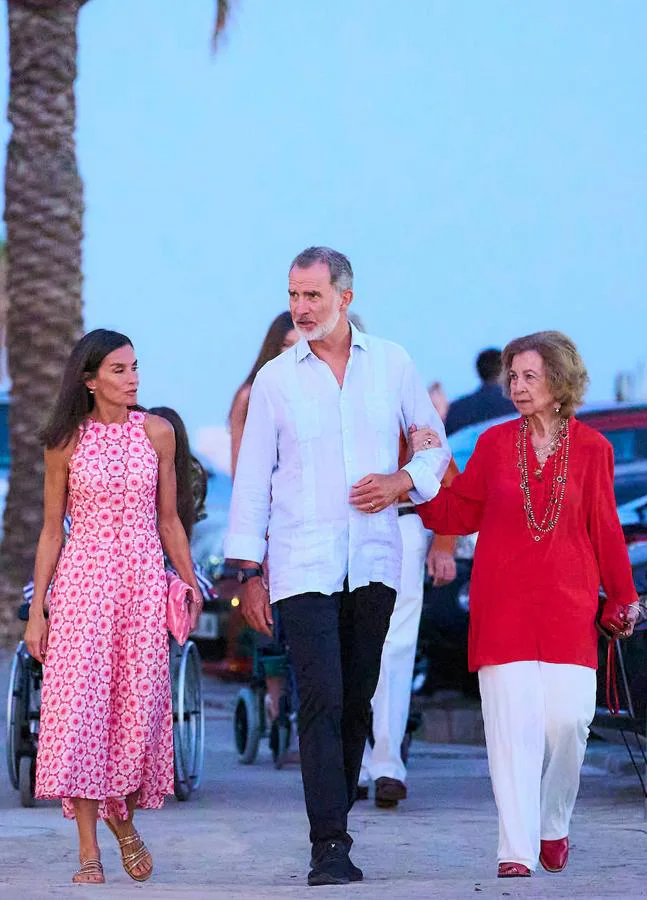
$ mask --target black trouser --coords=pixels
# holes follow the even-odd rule
[[[352,592],[347,590],[331,595],[316,593],[300,594],[280,601],[280,612],[295,673],[299,703],[299,729],[301,766],[307,812],[310,823],[310,839],[314,844],[332,839],[347,840],[347,815],[355,799],[362,757],[370,721],[370,703],[378,682],[382,650],[397,592],[381,583],[373,582]]]

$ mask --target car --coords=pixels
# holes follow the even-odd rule
[[[425,585],[419,636],[418,652],[425,660],[426,676],[420,690],[426,694],[441,689],[459,690],[474,695],[478,692],[477,678],[467,671],[467,638],[469,618],[469,591],[472,563],[477,535],[458,538],[456,550],[457,577],[453,583],[441,588],[434,587],[428,579]],[[588,405],[579,412],[577,418],[602,432],[612,444],[616,463],[614,488],[627,543],[647,541],[647,526],[642,529],[640,515],[647,517],[644,499],[647,495],[647,403],[621,403],[610,405]],[[448,441],[459,470],[464,469],[480,435],[492,426],[515,418],[516,414],[465,427],[449,437]]]
[[[198,645],[203,658],[217,660],[225,656],[227,624],[232,608],[238,605],[238,594],[239,586],[236,576],[237,572],[226,563],[224,556],[224,540],[227,527],[232,488],[232,479],[224,473],[216,471],[208,459],[195,453],[207,475],[207,489],[205,505],[205,516],[194,526],[191,543],[191,551],[195,562],[202,567],[215,588],[218,597],[206,605],[192,637]]]

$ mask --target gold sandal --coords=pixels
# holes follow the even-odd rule
[[[150,878],[153,872],[153,865],[152,856],[137,831],[135,829],[132,834],[120,837],[116,829],[110,820],[105,820],[107,826],[115,836],[118,842],[121,852],[122,863],[125,871],[132,879],[138,882],[145,882]],[[148,856],[151,863],[150,869],[147,874],[141,875],[135,874],[133,870]],[[131,852],[126,852],[128,848],[131,848]]]
[[[76,884],[101,884],[105,883],[103,868],[101,861],[96,858],[90,858],[81,862],[79,870],[73,875],[72,882]],[[100,880],[88,880],[98,878]]]

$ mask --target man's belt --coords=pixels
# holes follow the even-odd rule
[[[398,506],[398,516],[403,516],[416,513],[416,509],[414,505],[409,506]]]

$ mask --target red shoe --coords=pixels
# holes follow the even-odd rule
[[[499,864],[498,869],[497,877],[500,878],[525,877],[531,877],[532,873],[530,869],[523,864],[511,862],[503,862]]]
[[[541,840],[541,847],[539,860],[544,869],[551,873],[557,873],[562,871],[567,865],[569,853],[569,840],[567,836],[557,840]]]

